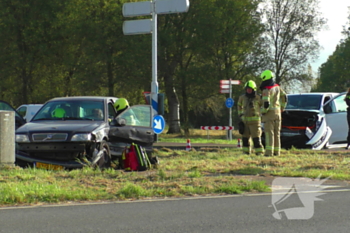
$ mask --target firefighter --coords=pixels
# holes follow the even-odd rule
[[[129,104],[127,100],[124,98],[119,98],[114,104],[114,106],[117,112],[117,116],[118,115],[125,110],[129,108]]]
[[[119,98],[114,104],[114,106],[117,112],[117,116],[119,115],[127,109],[130,108],[129,104],[127,100],[128,99],[123,98]],[[125,123],[128,125],[137,125],[141,123],[139,121],[132,110],[130,110],[127,114],[123,114],[123,118],[125,118],[127,122]]]
[[[269,70],[266,70],[261,73],[262,84],[261,82],[260,88],[262,92],[262,111],[261,109],[262,117],[262,122],[264,123],[265,143],[265,156],[280,156],[281,141],[280,143],[281,118],[281,112],[283,112],[287,103],[287,98],[286,94],[283,90],[279,85],[274,83],[274,76],[273,72]]]
[[[344,99],[348,107],[347,110],[347,115],[348,129],[347,144],[346,150],[347,149],[349,149],[350,145],[350,88],[348,88],[347,95],[346,93],[345,99]]]
[[[261,155],[265,152],[261,142],[261,120],[260,116],[261,102],[261,97],[256,93],[257,87],[255,81],[250,80],[244,85],[245,93],[239,97],[238,104],[238,113],[241,119],[244,124],[244,130],[242,134],[242,149],[245,154],[250,154],[251,152],[250,142],[250,138],[252,138],[256,155]]]

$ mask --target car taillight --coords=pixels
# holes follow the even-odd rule
[[[311,129],[315,128],[317,126],[315,125],[311,126],[282,126],[282,128],[286,128],[292,130],[306,130],[307,127]]]

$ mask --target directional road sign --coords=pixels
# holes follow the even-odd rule
[[[220,84],[220,88],[223,89],[229,89],[230,88],[228,83],[227,85],[225,84]]]
[[[144,16],[153,14],[152,13],[152,3],[149,1],[144,1],[140,2],[136,2],[124,3],[123,6],[122,13],[124,17],[125,17]]]
[[[218,93],[229,93],[231,91],[228,89],[220,89],[220,92]]]
[[[155,6],[155,12],[158,14],[165,14],[178,13],[187,12],[189,8],[189,0],[157,0]]]
[[[153,129],[154,133],[158,134],[162,133],[165,127],[165,122],[164,118],[160,115],[156,115],[155,117],[154,115],[153,122]]]
[[[152,20],[150,19],[144,19],[140,20],[133,20],[125,21],[123,24],[123,31],[124,35],[146,34],[152,33]]]
[[[134,2],[128,3],[124,3],[123,8],[123,16],[126,17],[141,16],[152,15],[151,27],[148,21],[138,20],[135,24],[131,23],[127,23],[123,25],[123,31],[125,35],[143,34],[152,33],[152,72],[151,95],[151,104],[153,108],[154,112],[158,113],[158,97],[157,64],[157,14],[166,14],[187,12],[189,8],[189,0],[153,0],[151,1]]]
[[[227,98],[225,102],[226,107],[228,108],[232,108],[234,104],[234,100],[231,98]]]
[[[240,85],[241,83],[241,81],[239,80],[231,80],[231,86],[232,85]],[[229,85],[230,81],[230,80],[220,80],[220,85]]]

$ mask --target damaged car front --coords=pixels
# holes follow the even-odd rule
[[[281,141],[281,146],[288,149],[293,146],[297,148],[323,149],[322,148],[328,140],[332,132],[330,128],[327,125],[323,112],[315,110],[304,111],[300,110],[287,110],[282,113],[282,123],[280,135]]]
[[[108,117],[108,101],[114,101],[111,97],[64,97],[53,99],[47,102],[36,114],[31,121],[16,130],[16,142],[17,146],[16,159],[16,163],[27,163],[39,168],[55,169],[74,168],[80,168],[87,165],[90,165],[102,168],[109,167],[111,163],[111,156],[109,147],[107,142],[108,140],[109,122]]]
[[[339,94],[340,93],[326,92],[319,92],[315,93],[287,94],[288,103],[284,112],[282,112],[282,119],[280,136],[282,148],[290,149],[292,147],[300,148],[321,149],[325,147],[329,140],[332,134],[332,128],[328,125],[327,116],[323,109],[324,104]]]

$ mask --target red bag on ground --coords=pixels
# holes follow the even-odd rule
[[[124,170],[127,171],[137,171],[139,166],[136,151],[136,149],[134,145],[132,145],[128,148],[127,146],[124,150],[123,153],[122,157],[123,155]]]

